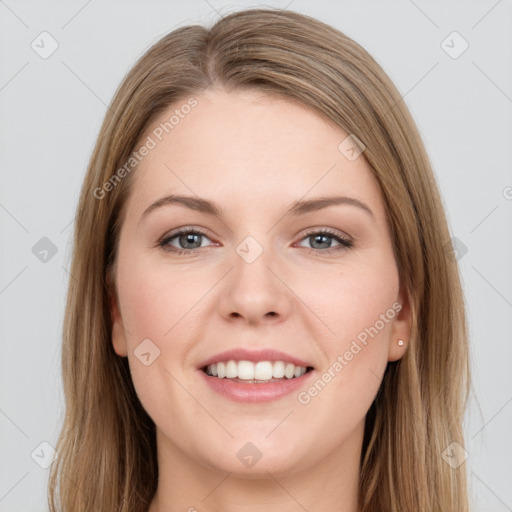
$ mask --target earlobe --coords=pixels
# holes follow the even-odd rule
[[[401,359],[407,350],[411,336],[412,316],[410,301],[406,292],[401,289],[399,296],[393,307],[397,313],[393,321],[393,326],[389,343],[388,354],[388,361],[395,361]]]
[[[117,298],[115,291],[111,291],[109,295],[112,324],[112,342],[114,350],[116,354],[123,357],[127,357],[127,341]]]

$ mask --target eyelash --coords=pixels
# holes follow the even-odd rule
[[[339,245],[325,249],[318,249],[305,247],[301,247],[309,253],[318,254],[330,254],[345,249],[349,249],[353,247],[353,242],[346,237],[327,228],[324,229],[312,230],[306,233],[300,240],[301,241],[313,235],[327,235],[337,241]],[[181,249],[168,245],[170,241],[184,234],[196,234],[208,238],[208,235],[203,231],[197,228],[184,228],[168,236],[166,236],[157,243],[164,251],[179,255],[190,254],[194,252],[199,252],[203,247],[192,249]]]

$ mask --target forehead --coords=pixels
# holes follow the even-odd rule
[[[157,116],[152,122],[136,147],[139,147],[151,138],[155,145],[140,162],[134,173],[135,203],[145,203],[167,193],[192,193],[223,203],[290,203],[304,196],[337,193],[352,195],[371,203],[378,214],[383,208],[378,185],[364,156],[351,160],[339,148],[348,134],[328,120],[300,103],[270,96],[259,90],[209,90],[204,93],[182,99]]]

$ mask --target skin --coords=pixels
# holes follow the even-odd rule
[[[312,510],[356,512],[359,466],[365,416],[379,388],[387,363],[403,357],[410,332],[410,310],[399,280],[381,191],[363,155],[351,162],[337,148],[347,134],[304,106],[270,97],[259,91],[230,91],[211,89],[196,97],[198,104],[142,161],[136,171],[121,230],[112,304],[114,349],[119,356],[128,357],[133,381],[142,404],[156,424],[160,482],[149,512],[199,510],[231,512]],[[397,301],[403,307],[307,405],[299,402],[295,392],[272,402],[260,404],[236,403],[214,392],[204,382],[196,367],[208,357],[235,347],[275,348],[310,362],[317,374],[310,382],[315,382],[347,350],[359,333],[374,324]],[[158,241],[182,226],[200,228],[208,234],[200,240],[202,247],[179,255],[159,247]],[[296,216],[283,214],[295,201],[334,195],[350,196],[364,202],[374,214],[353,205],[341,204]],[[175,204],[157,207],[141,219],[144,211],[154,202],[172,193],[208,199],[223,208],[220,217]],[[326,238],[334,249],[331,253],[308,235],[325,227],[353,241],[352,248],[341,247],[335,238]],[[263,249],[261,256],[248,264],[235,250],[246,236],[252,236]],[[145,338],[159,348],[161,355],[146,367],[133,353]],[[263,454],[260,460],[250,468],[241,463],[236,453],[249,441]],[[174,105],[156,118],[140,141],[171,114],[180,105]],[[178,236],[168,243],[180,249]]]

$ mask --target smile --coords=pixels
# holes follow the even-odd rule
[[[300,377],[312,369],[311,367],[300,366],[292,363],[279,360],[277,361],[260,361],[256,362],[244,360],[237,361],[233,360],[210,364],[202,369],[207,375],[221,379],[229,379],[236,382],[253,383],[263,383],[279,381],[287,379],[292,379]]]
[[[198,373],[205,382],[209,389],[219,396],[236,402],[248,404],[275,401],[293,393],[297,393],[306,386],[316,372],[313,367],[298,366],[281,360],[277,361],[260,361],[254,362],[243,360],[229,360],[225,362],[212,363],[199,369]]]

